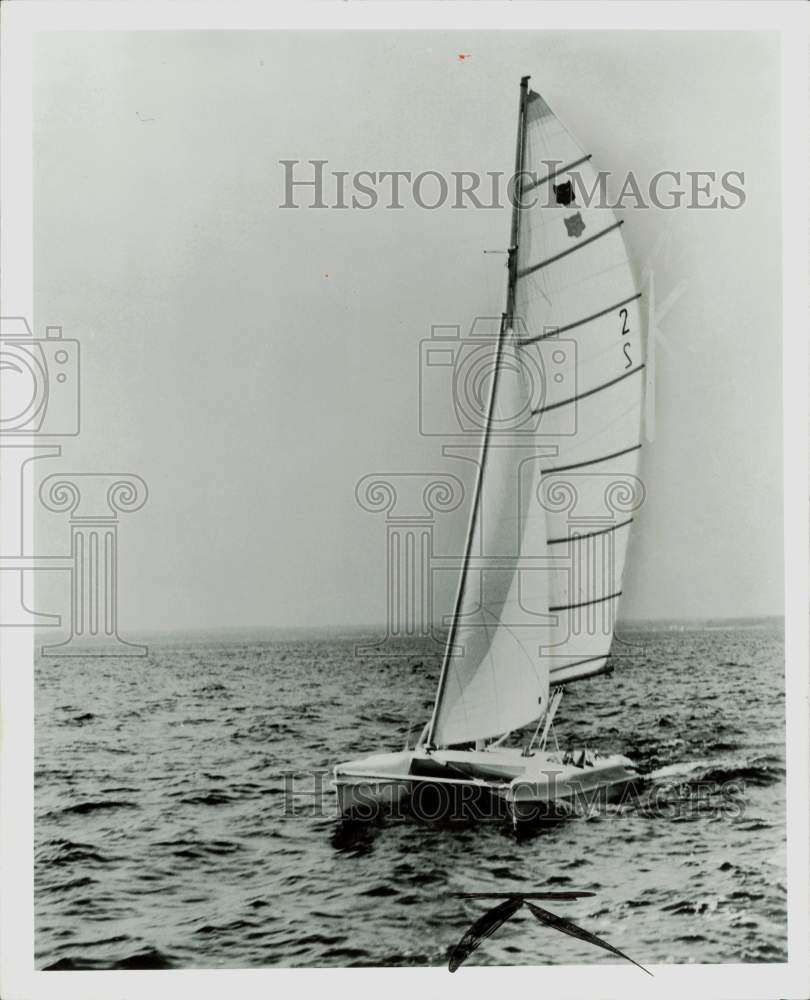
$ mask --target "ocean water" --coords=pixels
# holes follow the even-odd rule
[[[457,898],[459,892],[582,888],[594,897],[548,905],[642,962],[777,962],[786,960],[783,631],[781,622],[759,621],[734,625],[624,628],[615,674],[572,686],[563,700],[556,727],[560,745],[585,745],[631,755],[646,776],[635,798],[516,837],[506,824],[433,824],[395,820],[353,829],[337,822],[327,771],[337,761],[403,745],[408,728],[426,720],[438,674],[438,647],[415,641],[357,656],[360,632],[336,632],[284,638],[256,635],[160,639],[144,659],[39,659],[36,670],[36,961],[39,969],[438,965],[487,903]],[[603,963],[619,960],[518,913],[474,954],[469,964]]]

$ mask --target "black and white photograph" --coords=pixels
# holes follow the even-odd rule
[[[12,3],[3,13],[0,647],[2,651],[0,993],[10,999],[272,995],[276,991],[477,997],[508,989],[565,997],[797,998],[810,992],[808,894],[808,11],[803,4],[301,3],[295,5]]]

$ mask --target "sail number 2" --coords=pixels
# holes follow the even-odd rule
[[[622,319],[622,327],[621,334],[623,337],[629,335],[630,331],[627,324],[628,320],[628,314],[627,309],[622,308],[619,314]],[[623,353],[626,360],[625,369],[632,367],[632,360],[630,356],[630,346],[629,342],[625,341],[623,343]]]

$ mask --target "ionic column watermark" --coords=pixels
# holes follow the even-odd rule
[[[146,484],[139,476],[124,474],[74,473],[49,475],[40,486],[40,500],[48,510],[58,513],[68,512],[71,532],[71,612],[69,637],[63,643],[43,645],[42,654],[48,656],[87,656],[146,655],[148,647],[124,641],[118,634],[118,514],[139,511],[149,495]]]
[[[386,651],[392,643],[403,638],[433,638],[433,594],[432,577],[434,557],[434,531],[436,514],[455,511],[464,498],[464,489],[459,478],[445,473],[382,473],[367,475],[358,482],[355,493],[358,504],[369,513],[385,513],[386,539],[386,637],[378,643],[357,648],[358,655]]]

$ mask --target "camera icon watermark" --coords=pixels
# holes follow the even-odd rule
[[[36,338],[24,317],[9,317],[0,319],[0,371],[3,381],[3,390],[0,400],[0,434],[18,436],[76,436],[79,432],[79,341],[72,339],[64,339],[60,326],[48,326],[44,338]]]
[[[35,472],[28,469],[31,463],[62,456],[62,445],[48,440],[80,434],[80,341],[63,337],[61,326],[46,326],[45,338],[36,338],[24,317],[1,317],[0,322],[0,530],[0,628],[64,628],[62,615],[36,611],[29,605],[34,573],[61,571],[69,580],[67,639],[41,645],[43,656],[144,656],[149,652],[145,645],[128,642],[119,635],[118,596],[119,560],[119,514],[136,512],[146,501],[149,492],[143,478],[129,473],[85,472],[56,473],[43,480],[39,491],[40,509],[69,516],[70,551],[52,552],[33,551],[32,509],[27,502],[27,486]]]
[[[530,337],[522,321],[514,321],[511,338],[499,355],[497,349],[502,321],[500,317],[476,317],[466,337],[461,335],[461,326],[437,324],[431,327],[431,336],[420,341],[419,396],[419,430],[422,435],[440,437],[479,436],[486,427],[492,435],[535,436],[543,434],[543,413],[550,399],[574,399],[577,394],[577,344],[575,340],[559,338],[556,328],[549,327],[538,337]],[[563,419],[556,414],[554,435],[574,435],[577,428],[577,406],[573,404],[564,408]],[[490,414],[490,390],[497,370],[498,381],[498,408]]]

